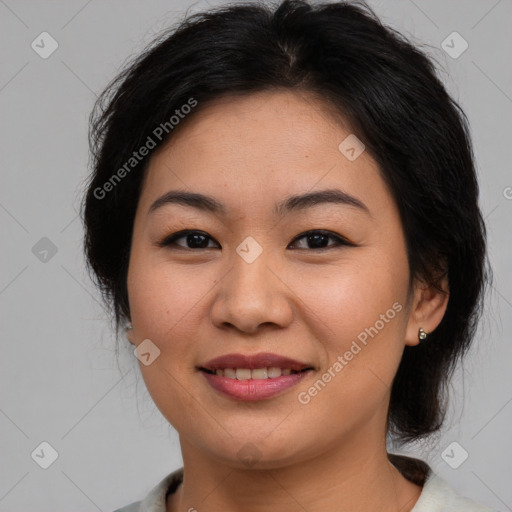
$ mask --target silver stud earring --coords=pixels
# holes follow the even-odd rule
[[[420,328],[418,332],[418,337],[421,343],[422,340],[423,341],[427,338],[428,334],[423,328]]]

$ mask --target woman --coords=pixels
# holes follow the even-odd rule
[[[469,349],[481,310],[481,300],[487,278],[485,228],[478,205],[478,189],[466,117],[442,86],[429,59],[390,28],[384,27],[368,7],[337,3],[311,6],[300,0],[290,0],[273,8],[247,3],[192,16],[145,51],[111,83],[97,103],[92,121],[91,140],[94,167],[84,202],[85,250],[89,265],[115,317],[117,331],[126,324],[149,393],[162,414],[179,433],[184,467],[168,475],[142,500],[119,511],[270,510],[337,510],[421,512],[490,510],[459,496],[422,461],[387,453],[387,443],[420,440],[441,429],[445,408],[443,389],[457,361]]]

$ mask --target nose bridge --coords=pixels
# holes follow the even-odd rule
[[[219,288],[219,292],[213,306],[212,317],[217,326],[230,324],[243,331],[254,332],[259,325],[271,323],[281,326],[285,325],[291,320],[291,309],[285,292],[285,288],[273,274],[271,253],[252,237],[247,237],[237,247],[231,259],[230,265],[231,269]]]
[[[270,270],[266,267],[271,265],[270,251],[252,237],[246,237],[236,248],[232,260],[232,268],[231,275],[228,279],[230,285],[230,293],[237,295],[250,294],[261,299],[269,293],[268,287],[272,285],[269,278]]]

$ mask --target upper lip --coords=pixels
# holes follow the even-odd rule
[[[295,371],[300,371],[307,368],[312,368],[312,366],[307,364],[281,355],[270,353],[260,353],[252,355],[247,355],[232,353],[215,358],[200,366],[200,369],[215,370],[220,369],[233,368],[255,369],[271,367],[288,368]]]

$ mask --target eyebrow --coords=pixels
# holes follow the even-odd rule
[[[337,204],[354,207],[370,214],[368,207],[362,201],[339,189],[328,189],[324,190],[291,196],[276,204],[274,208],[274,213],[279,216],[283,216],[293,211],[300,211],[321,204]],[[210,213],[223,215],[227,214],[225,206],[214,198],[203,194],[183,191],[169,191],[153,202],[148,211],[148,215],[166,204],[177,204],[194,208]]]

